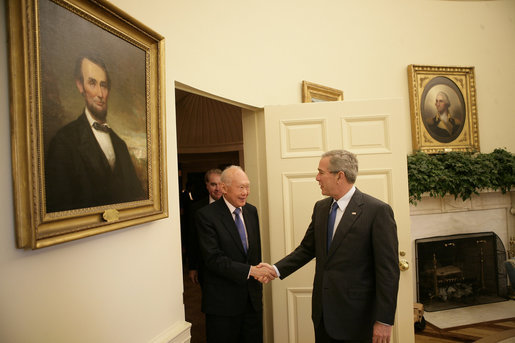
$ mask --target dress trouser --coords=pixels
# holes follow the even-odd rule
[[[245,314],[233,316],[223,316],[210,314],[206,314],[206,333],[207,343],[263,343],[263,315],[262,311],[255,311],[249,299],[248,300]]]
[[[371,343],[373,339],[361,340],[340,340],[334,339],[330,337],[325,328],[323,318],[322,318],[319,325],[315,330],[315,342],[318,343]]]

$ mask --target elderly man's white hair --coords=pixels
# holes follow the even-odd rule
[[[231,166],[226,167],[223,171],[221,175],[221,182],[228,186],[232,183],[232,179],[235,172],[240,171],[244,173],[245,173],[243,169],[239,166],[235,165],[231,165]]]
[[[441,96],[444,100],[445,104],[446,102],[447,107],[450,107],[451,105],[448,95],[445,92],[441,91],[439,92],[438,92],[436,97]]]

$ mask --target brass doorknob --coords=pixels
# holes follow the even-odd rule
[[[405,271],[409,269],[409,263],[408,261],[404,259],[400,259],[399,262],[399,267],[401,271]]]

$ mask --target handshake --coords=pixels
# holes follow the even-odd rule
[[[273,280],[278,277],[278,276],[274,267],[269,264],[265,263],[262,262],[256,266],[251,266],[250,273],[250,275],[260,282],[264,284],[267,284],[268,282]]]

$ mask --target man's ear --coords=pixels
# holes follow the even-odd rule
[[[345,173],[343,171],[339,171],[338,174],[338,179],[345,181],[347,181],[346,178]]]
[[[76,85],[80,93],[83,94],[84,90],[84,87],[82,81],[78,79],[76,79]]]

